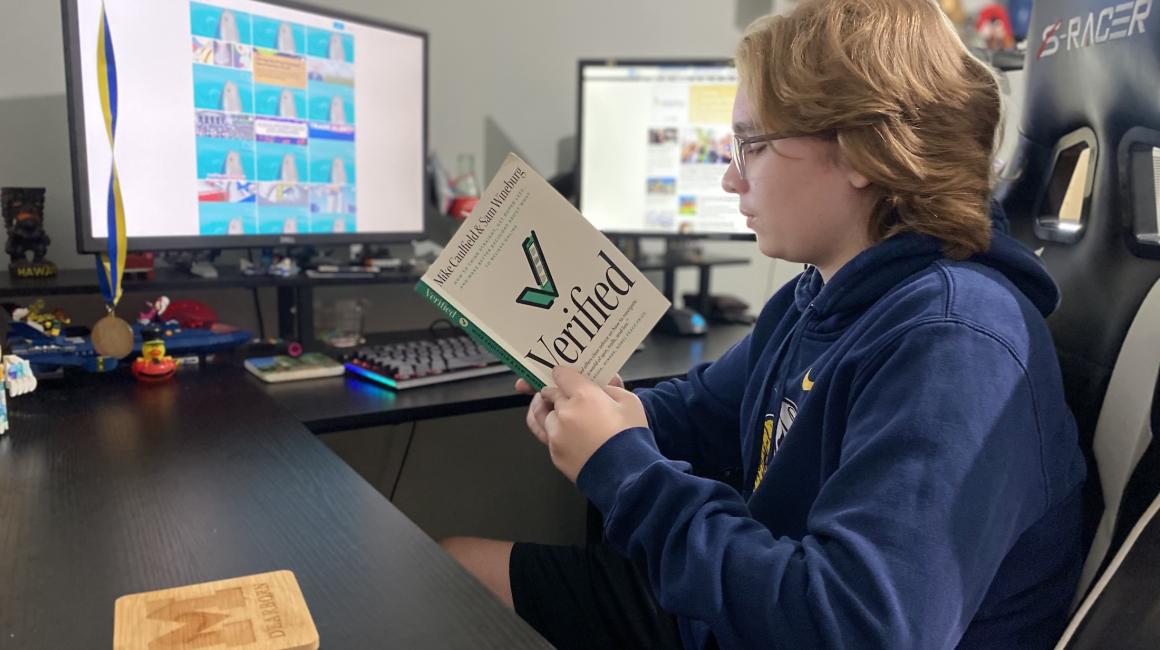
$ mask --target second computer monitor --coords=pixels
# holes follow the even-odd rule
[[[578,183],[581,212],[604,233],[632,235],[752,237],[739,212],[738,198],[722,190],[721,179],[732,159],[731,116],[737,85],[736,69],[727,61],[628,61],[586,60],[579,64],[579,142]]]

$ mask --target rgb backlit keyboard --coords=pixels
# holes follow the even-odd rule
[[[508,368],[486,350],[466,335],[410,340],[379,345],[363,346],[342,358],[348,373],[397,389],[403,389],[507,372]]]

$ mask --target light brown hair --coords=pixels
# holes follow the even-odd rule
[[[992,184],[992,157],[1001,110],[998,83],[988,67],[970,54],[934,0],[806,0],[787,16],[766,16],[749,25],[736,50],[736,64],[758,126],[770,132],[836,133],[841,153],[853,168],[869,178],[878,197],[868,225],[874,242],[909,230],[940,238],[946,255],[957,260],[988,249],[990,238],[989,202]]]

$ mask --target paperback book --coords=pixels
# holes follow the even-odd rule
[[[472,212],[416,286],[416,290],[479,343],[537,389],[552,384],[551,372],[557,365],[569,365],[601,386],[606,384],[639,345],[668,308],[669,302],[642,273],[541,176],[515,154],[509,154]]]

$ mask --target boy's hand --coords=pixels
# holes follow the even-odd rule
[[[534,399],[529,412],[529,426],[532,427],[533,416],[543,415],[543,419],[536,419],[533,433],[548,445],[551,457],[556,466],[570,481],[575,482],[580,471],[596,450],[618,433],[628,428],[648,426],[645,411],[638,397],[620,386],[600,387],[569,367],[557,366],[552,373],[557,387],[545,387],[537,396],[540,400],[539,411]]]
[[[540,442],[545,445],[549,444],[547,433],[544,427],[544,422],[548,414],[552,409],[552,405],[544,400],[543,396],[540,392],[536,392],[533,397],[528,409],[526,416],[526,423],[529,429]]]
[[[517,379],[515,386],[516,391],[522,394],[534,395],[526,416],[526,423],[529,429],[538,440],[545,445],[550,444],[544,426],[544,422],[548,414],[552,409],[552,404],[544,399],[542,395],[523,379]],[[624,382],[620,376],[616,373],[609,382],[609,387],[624,389]]]

